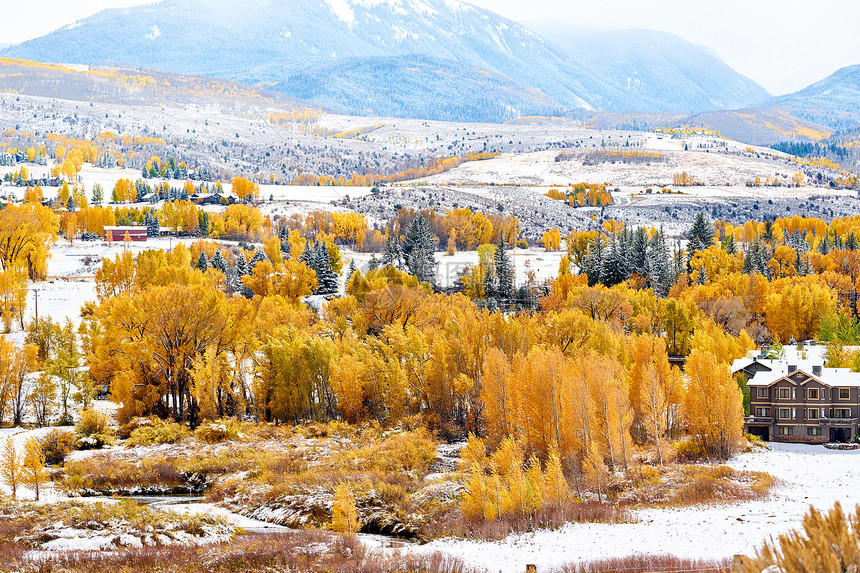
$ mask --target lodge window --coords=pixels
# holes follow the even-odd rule
[[[770,417],[770,408],[764,407],[757,407],[755,411],[756,418],[757,417]]]
[[[843,409],[838,408],[833,410],[833,418],[851,418],[851,410],[847,408]]]
[[[779,417],[783,419],[789,419],[790,417],[791,412],[789,408],[783,408],[779,409]]]
[[[757,397],[760,398],[767,398],[768,396],[768,389],[765,387],[761,387],[757,389]]]
[[[822,431],[821,427],[808,427],[807,430],[807,435],[810,436],[820,436],[822,435]]]
[[[839,399],[844,400],[846,400],[850,398],[850,390],[847,388],[840,388],[839,391]]]
[[[819,419],[819,409],[815,408],[812,408],[807,410],[807,419],[811,420],[815,420]]]
[[[778,434],[781,435],[793,435],[793,428],[790,426],[781,426],[779,427],[778,428]]]
[[[819,389],[814,388],[810,388],[807,392],[807,398],[810,400],[818,400],[819,398]]]
[[[790,389],[788,388],[780,388],[779,391],[779,395],[780,399],[790,399]]]

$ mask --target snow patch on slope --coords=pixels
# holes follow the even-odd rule
[[[153,25],[150,30],[151,30],[150,33],[146,34],[145,35],[146,38],[153,41],[157,39],[161,34],[160,28],[156,25]]]
[[[355,15],[350,5],[344,0],[325,0],[333,14],[339,19],[350,26],[355,22]]]

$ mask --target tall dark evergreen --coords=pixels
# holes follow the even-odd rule
[[[714,238],[714,233],[713,226],[705,220],[704,215],[701,211],[697,215],[693,225],[688,234],[688,247],[689,257],[692,258],[693,254],[697,251],[705,250],[713,244]]]
[[[201,252],[196,264],[196,268],[202,272],[206,272],[210,266],[208,258],[205,251],[201,251]]]
[[[501,237],[496,247],[494,259],[496,279],[495,282],[495,297],[499,303],[509,303],[513,301],[515,293],[515,271],[512,259],[507,249],[504,239]]]
[[[646,257],[648,242],[647,232],[639,226],[633,233],[632,244],[628,252],[629,256],[628,268],[630,272],[638,274],[642,277],[647,277],[647,268]]]
[[[236,275],[240,280],[243,275],[244,276],[250,275],[250,268],[244,252],[242,252],[237,256],[236,269]]]
[[[316,272],[318,285],[314,292],[316,294],[327,295],[336,294],[339,290],[339,282],[338,277],[332,267],[332,261],[326,244],[321,242],[312,241],[306,247],[299,260]]]
[[[385,247],[379,265],[383,267],[392,266],[402,270],[404,267],[403,257],[399,238],[390,233],[385,243]]]
[[[429,223],[423,215],[419,215],[410,226],[405,237],[402,249],[403,257],[407,271],[418,278],[422,282],[427,282],[435,286],[435,278],[436,268],[435,253],[438,240],[433,234]]]
[[[257,248],[254,255],[249,263],[249,274],[252,273],[257,263],[264,261],[268,261],[269,259],[265,252],[261,248]]]
[[[654,291],[657,296],[662,298],[666,296],[674,281],[672,274],[672,259],[662,228],[649,241],[647,252],[648,284]]]
[[[605,277],[604,267],[606,254],[606,250],[604,239],[599,235],[590,241],[588,247],[582,270],[587,275],[589,287],[602,282]]]
[[[223,257],[220,250],[216,250],[216,251],[210,263],[212,268],[218,270],[227,276],[228,272],[227,262]]]
[[[155,238],[160,236],[160,224],[158,218],[153,211],[147,211],[145,216],[144,223],[147,228],[147,238]]]

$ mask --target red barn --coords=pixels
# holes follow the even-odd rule
[[[133,242],[145,242],[147,239],[147,226],[104,226],[104,240],[108,242],[121,242],[125,240],[126,234]]]

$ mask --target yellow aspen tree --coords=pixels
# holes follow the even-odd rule
[[[649,440],[653,442],[658,458],[658,463],[663,464],[663,441],[666,429],[664,414],[666,398],[656,370],[653,365],[648,365],[644,372],[642,389],[644,426]]]
[[[466,491],[461,502],[461,510],[466,518],[471,519],[477,519],[486,520],[487,495],[483,469],[477,462],[473,462],[466,480],[465,487]]]
[[[0,478],[11,490],[13,500],[17,500],[17,490],[22,480],[21,463],[20,455],[16,449],[12,438],[6,438],[0,451]]]
[[[534,513],[543,507],[545,494],[545,481],[540,462],[537,457],[533,455],[530,459],[526,475],[527,484],[526,505],[528,511]]]
[[[332,510],[332,514],[333,518],[332,525],[333,530],[343,533],[354,534],[360,530],[361,525],[361,521],[357,511],[356,502],[351,485],[347,482],[341,481],[335,488]]]
[[[512,399],[510,385],[511,367],[507,357],[499,348],[490,348],[485,354],[481,379],[482,385],[482,400],[485,410],[485,416],[488,426],[488,435],[496,440],[500,440],[511,433],[512,427],[512,413],[510,409]]]
[[[23,463],[22,467],[23,473],[23,482],[35,492],[35,500],[39,502],[41,485],[45,482],[47,478],[45,470],[45,457],[43,452],[41,443],[34,437],[30,437],[25,442]]]
[[[563,474],[561,462],[558,451],[553,450],[550,454],[546,465],[544,477],[544,495],[545,503],[560,508],[562,515],[562,520],[564,520],[564,505],[569,496],[569,486]]]
[[[743,394],[733,379],[727,364],[719,363],[713,354],[697,351],[689,355],[685,371],[688,377],[688,387],[686,409],[688,431],[700,445],[704,452],[725,459],[737,451],[742,437],[743,421]]]

